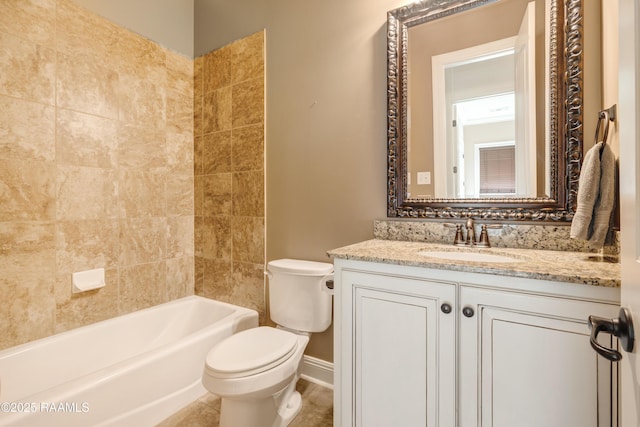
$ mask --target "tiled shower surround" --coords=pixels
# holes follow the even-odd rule
[[[247,108],[251,99],[263,101],[261,77],[249,73],[230,81],[207,56],[194,61],[169,50],[81,8],[69,0],[24,0],[0,2],[0,302],[0,349],[195,293],[262,308],[263,277],[256,267],[263,265],[264,225],[262,131],[264,109]],[[71,272],[105,267],[106,287],[78,295],[71,292]],[[232,286],[240,281],[252,284],[236,291]],[[255,68],[253,60],[247,59],[246,73]],[[229,147],[222,147],[229,131]]]
[[[265,260],[264,127],[264,32],[261,31],[196,59],[194,63],[195,205],[195,293],[201,295],[259,310],[261,323],[265,320],[264,279],[263,268]]]

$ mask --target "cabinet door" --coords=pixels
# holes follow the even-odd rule
[[[503,291],[481,289],[463,286],[460,291],[461,312],[465,307],[473,311],[473,316],[469,310],[460,316],[460,398],[461,426],[526,427],[580,427],[616,425],[617,407],[617,367],[599,356],[590,348],[587,320],[590,313],[605,317],[614,317],[618,311],[615,305]]]
[[[354,406],[350,425],[366,427],[401,426],[405,427],[420,426],[455,426],[455,285],[413,279],[352,272],[345,274],[350,286],[353,327],[351,338],[352,356],[352,374],[351,401]]]

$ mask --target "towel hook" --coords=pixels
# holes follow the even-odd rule
[[[597,144],[599,141],[600,131],[600,127],[603,120],[605,124],[602,140],[603,144],[606,144],[609,128],[609,122],[617,120],[616,119],[617,105],[615,104],[607,109],[602,110],[599,112],[597,124],[595,134],[595,143]]]

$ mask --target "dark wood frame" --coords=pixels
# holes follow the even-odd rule
[[[570,222],[575,212],[578,182],[582,158],[583,86],[583,0],[551,0],[550,33],[550,85],[551,137],[550,146],[551,194],[549,198],[417,199],[406,199],[407,177],[406,131],[407,127],[407,51],[408,29],[412,26],[488,4],[500,0],[424,0],[388,12],[387,29],[387,91],[388,103],[387,128],[388,132],[387,217],[422,218],[473,218],[502,221]]]

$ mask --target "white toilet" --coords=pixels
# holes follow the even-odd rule
[[[237,333],[222,341],[208,352],[202,381],[205,388],[221,398],[220,427],[286,427],[301,409],[301,396],[295,389],[299,378],[303,354],[312,332],[321,332],[327,329],[331,323],[332,303],[331,291],[326,287],[327,281],[333,279],[333,264],[287,259],[268,262],[270,317],[279,326],[254,328]]]

